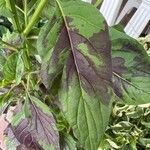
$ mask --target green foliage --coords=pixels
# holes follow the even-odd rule
[[[108,30],[106,26],[102,17],[96,9],[90,5],[82,2],[69,2],[64,3],[57,2],[59,6],[64,23],[60,19],[60,23],[56,22],[57,25],[52,28],[49,28],[49,22],[43,29],[43,33],[39,37],[39,41],[44,40],[39,47],[44,46],[45,43],[46,45],[49,37],[48,48],[46,47],[45,48],[50,51],[50,59],[48,62],[48,66],[46,70],[46,73],[42,72],[43,81],[46,81],[45,85],[50,85],[60,72],[63,72],[62,79],[62,85],[59,94],[59,98],[62,103],[63,107],[64,114],[70,125],[73,128],[75,136],[79,139],[80,145],[86,149],[95,149],[99,146],[99,142],[103,134],[97,136],[97,132],[103,133],[107,125],[108,119],[102,119],[104,118],[108,118],[110,111],[107,111],[109,107],[104,105],[110,101],[110,95],[111,91],[109,86],[111,79],[111,71],[108,72],[110,65],[111,60],[110,55],[105,55],[110,53],[110,44],[108,36]],[[56,32],[59,28],[60,31],[57,43],[52,44],[52,41],[56,41],[52,33]],[[42,52],[41,58],[44,54],[48,54],[46,51]],[[106,46],[105,51],[102,51],[103,46]],[[92,14],[96,14],[94,19]],[[99,40],[104,43],[104,44],[99,43]],[[101,120],[101,122],[97,122],[96,120]],[[95,18],[99,21],[95,22]],[[106,37],[102,39],[103,35]],[[82,10],[79,13],[79,9]],[[88,12],[90,8],[91,12]],[[48,76],[48,82],[46,80]],[[101,58],[105,57],[105,59]],[[101,67],[105,66],[105,68]],[[98,139],[97,141],[94,139]]]
[[[2,72],[3,68],[6,61],[5,55],[4,51],[1,50],[0,53],[0,75]],[[0,76],[1,78],[1,74]]]
[[[122,103],[118,102],[113,106],[113,110],[111,115],[111,119],[110,120],[109,125],[105,133],[104,139],[101,144],[100,148],[103,150],[116,149],[130,149],[134,150],[141,149],[149,149],[150,147],[149,143],[150,139],[149,132],[150,134],[150,104],[138,105],[139,106],[131,105],[125,105]]]
[[[12,15],[11,11],[9,7],[9,2],[6,0],[0,0],[0,16],[11,17],[12,17]]]
[[[149,46],[150,40],[150,35],[145,36],[147,37],[142,37],[138,38],[138,41],[142,44],[144,48],[150,56],[150,50]]]
[[[15,106],[14,114],[6,132],[7,134],[6,140],[7,148],[25,149],[46,150],[52,149],[71,150],[79,149],[92,150],[97,150],[100,145],[104,149],[117,149],[121,148],[126,149],[125,144],[135,150],[137,145],[148,147],[146,144],[150,140],[145,136],[136,137],[143,129],[134,126],[135,122],[131,119],[134,115],[138,118],[141,111],[145,116],[144,108],[137,110],[135,114],[126,113],[127,119],[123,120],[119,118],[113,122],[115,113],[113,113],[110,122],[110,127],[108,124],[112,107],[112,103],[118,98],[129,104],[141,104],[150,102],[150,59],[141,45],[136,41],[126,35],[126,34],[115,28],[110,29],[110,33],[107,25],[104,19],[95,6],[99,5],[99,0],[93,5],[77,0],[49,0],[37,1],[33,0],[29,1],[17,1],[8,0],[3,6],[8,7],[13,15],[9,19],[13,27],[2,24],[2,29],[6,27],[10,31],[2,31],[0,42],[0,75],[1,79],[0,86],[0,110],[7,111],[11,105]],[[148,120],[141,119],[142,127],[149,128]],[[113,112],[121,109],[116,105]],[[132,135],[126,133],[126,131],[131,131]],[[133,105],[133,109],[138,108]],[[117,138],[114,141],[113,137]]]
[[[21,50],[20,52],[11,54],[8,58],[5,64],[4,63],[3,72],[3,83],[7,83],[12,82],[15,80],[17,86],[21,81],[21,79],[23,75],[24,71],[24,64],[22,58],[22,54],[23,54]]]
[[[38,149],[42,149],[46,150],[53,149],[59,149],[59,139],[58,132],[55,125],[55,121],[53,116],[49,108],[38,99],[32,96],[31,96],[29,100],[26,99],[26,102],[22,107],[21,104],[18,105],[15,111],[16,115],[14,116],[10,126],[7,134],[11,141],[15,141],[14,140],[15,137],[18,141],[18,146],[21,144],[25,145],[26,148],[29,148],[37,150]],[[10,129],[13,133],[13,135],[10,134]],[[31,139],[30,140],[30,141],[27,140]],[[23,128],[23,132],[22,130]]]

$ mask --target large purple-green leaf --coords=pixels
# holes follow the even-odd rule
[[[20,146],[20,144],[22,144],[21,146],[23,146],[29,149],[42,150],[42,149],[46,150],[55,149],[53,150],[58,150],[60,149],[59,144],[59,136],[58,132],[56,128],[56,124],[53,116],[51,113],[49,108],[43,103],[38,99],[34,97],[31,97],[31,100],[24,104],[24,106],[19,106],[17,109],[16,114],[13,119],[10,126],[8,127],[7,131],[8,135],[11,140],[12,141],[8,142],[8,147],[12,142],[16,144],[16,146]]]
[[[112,42],[112,57],[113,71],[114,89],[117,96],[130,104],[138,104],[149,103],[150,101],[150,58],[146,53],[146,52],[142,46],[135,40],[126,35],[126,34],[119,31],[113,28],[110,31]]]
[[[58,6],[60,10],[64,23],[61,29],[59,36],[60,41],[56,42],[56,54],[60,54],[67,50],[68,52],[67,60],[65,60],[65,64],[63,67],[62,83],[61,88],[59,94],[59,98],[62,104],[63,111],[65,116],[73,130],[75,137],[79,140],[80,146],[85,149],[92,150],[96,150],[98,147],[108,122],[110,110],[111,88],[110,89],[112,73],[111,68],[111,51],[107,25],[98,10],[91,5],[80,1],[76,2],[63,2],[57,1]],[[53,63],[60,61],[60,57]]]
[[[38,50],[43,62],[41,74],[42,81],[47,88],[52,86],[53,81],[59,74],[63,74],[62,79],[61,89],[59,91],[59,100],[61,101],[64,114],[66,118],[73,130],[75,137],[78,139],[80,147],[85,149],[92,150],[97,149],[106,127],[108,122],[109,116],[111,110],[110,108],[111,90],[110,86],[111,86],[112,73],[111,54],[110,41],[109,39],[108,28],[103,17],[101,15],[99,11],[93,6],[84,2],[79,1],[61,2],[59,0],[57,1],[58,7],[57,14],[54,15],[53,19],[44,26],[42,30],[37,44],[38,45]]]

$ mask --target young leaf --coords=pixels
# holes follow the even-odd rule
[[[0,72],[3,70],[3,67],[6,61],[6,58],[1,49],[0,51]],[[0,74],[1,74],[2,73],[0,73]]]
[[[81,147],[85,149],[92,150],[98,149],[99,144],[104,132],[107,125],[110,112],[109,111],[110,107],[109,106],[111,91],[110,87],[112,74],[111,67],[111,55],[110,44],[107,26],[103,18],[97,9],[90,5],[86,3],[78,1],[74,2],[63,2],[57,1],[62,17],[64,24],[59,35],[60,39],[64,39],[64,42],[56,42],[56,47],[61,47],[63,53],[64,48],[69,52],[67,60],[64,67],[63,67],[62,86],[59,94],[59,98],[62,103],[64,113],[69,123],[73,129],[75,135],[79,141]],[[57,48],[57,52],[61,50]]]
[[[21,81],[22,75],[23,77],[24,69],[24,63],[22,59],[23,51],[20,51],[18,54],[18,58],[16,66],[16,79],[15,77],[16,81],[17,86]]]
[[[22,106],[18,108],[16,113],[17,113],[14,117],[11,123],[11,126],[9,126],[9,132],[11,131],[15,137],[13,137],[13,139],[16,138],[19,143],[22,144],[29,149],[34,149],[39,150],[43,149],[46,150],[55,149],[59,150],[59,137],[58,132],[56,128],[55,121],[52,114],[51,113],[49,108],[43,103],[38,99],[34,97],[31,97],[31,101],[30,99],[26,104],[28,108],[28,110],[30,114],[26,116],[24,110]],[[10,136],[11,140],[12,140],[12,136],[11,138]]]
[[[4,66],[3,70],[4,82],[8,82],[8,83],[13,81],[14,79],[17,85],[18,84],[19,84],[21,80],[22,76],[24,72],[24,64],[22,58],[22,51],[18,52],[20,53],[14,53],[8,57],[8,58]]]
[[[4,80],[8,82],[13,81],[15,79],[16,75],[16,69],[17,65],[18,53],[14,53],[10,55],[7,60],[4,66],[3,71]]]
[[[150,101],[150,58],[146,53],[146,52],[140,44],[135,40],[126,35],[126,34],[119,31],[113,28],[112,27],[110,31],[112,42],[112,62],[113,68],[114,86],[114,90],[117,96],[124,100],[125,101],[130,104],[138,104],[149,103]]]

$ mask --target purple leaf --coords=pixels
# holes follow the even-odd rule
[[[9,133],[7,128],[7,131],[8,137],[11,130],[12,134],[13,132],[14,138],[13,136],[9,137],[12,139],[16,138],[19,143],[24,145],[24,147],[26,147],[30,149],[40,150],[42,149],[47,150],[52,148],[57,150],[61,149],[59,147],[59,135],[55,124],[56,124],[53,116],[50,111],[50,110],[46,105],[36,98],[35,97],[31,97],[31,100],[30,100],[22,106],[21,105],[17,106],[17,109],[16,114],[13,119],[10,126],[9,127]]]

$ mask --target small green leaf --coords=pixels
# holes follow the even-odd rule
[[[17,85],[21,82],[21,79],[23,75],[24,71],[24,63],[22,59],[22,55],[23,53],[21,50],[20,52],[11,54],[7,59],[7,60],[4,65],[3,72],[4,83],[7,83],[15,81]]]
[[[6,61],[6,58],[1,50],[0,51],[0,75],[1,77],[1,73],[3,69],[4,65]]]
[[[15,80],[16,78],[16,83],[17,85],[20,84],[22,76],[23,76],[24,70],[24,63],[22,59],[23,52],[21,50],[18,54],[18,58],[16,66],[16,75]]]
[[[16,70],[18,57],[18,53],[14,53],[12,54],[8,57],[3,69],[3,73],[4,79],[6,82],[13,82],[11,81],[15,80],[16,76]]]

